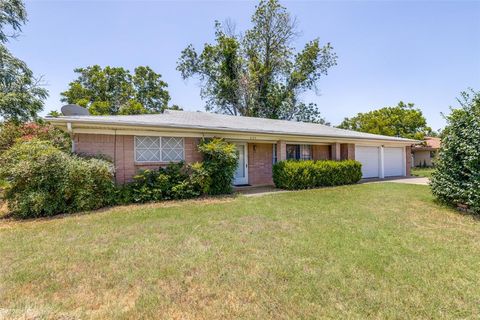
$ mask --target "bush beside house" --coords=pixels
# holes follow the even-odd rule
[[[65,152],[55,147],[51,142],[33,139],[28,141],[19,141],[0,155],[0,179],[5,179],[8,183],[4,193],[4,197],[12,214],[17,217],[24,218],[50,216],[61,213],[68,213],[86,210],[97,209],[110,204],[114,201],[113,165],[103,160],[95,159],[83,159]]]
[[[156,201],[192,198],[207,194],[214,195],[231,193],[233,177],[238,163],[238,158],[235,145],[218,138],[201,141],[199,149],[203,156],[203,161],[191,164],[179,163],[171,163],[167,167],[154,170],[144,170],[134,177],[133,181],[122,186],[116,186],[114,182],[114,167],[109,161],[91,157],[85,158],[63,151],[49,141],[42,141],[36,137],[29,140],[21,139],[0,155],[0,178],[9,181],[4,193],[11,212],[15,217],[24,218],[38,217],[96,209],[113,204],[142,203]],[[282,161],[273,166],[273,178],[277,187],[287,189],[303,189],[357,183],[361,177],[361,163],[352,160],[340,161]]]
[[[203,190],[205,189],[204,185],[208,178],[194,168],[198,165],[187,165],[183,162],[178,163],[171,163],[165,168],[160,168],[157,170],[144,170],[134,177],[133,181],[123,186],[119,186],[119,194],[118,199],[119,203],[142,203],[156,201],[193,198],[204,194]]]
[[[302,161],[288,160],[276,163],[273,167],[273,179],[275,186],[279,188],[292,190],[297,189],[306,189],[319,187],[344,185],[357,183],[362,178],[361,167],[361,163],[353,160],[337,161],[312,161],[314,160]]]
[[[91,157],[83,158],[61,150],[49,141],[42,141],[36,137],[29,140],[17,139],[16,143],[0,155],[0,179],[8,182],[5,190],[4,197],[13,216],[21,218],[31,218],[96,209],[113,204],[121,204],[192,198],[207,194],[223,194],[232,192],[231,184],[237,164],[237,153],[234,145],[221,139],[203,140],[199,148],[204,156],[204,162],[187,165],[183,162],[170,164],[165,168],[154,170],[146,170],[139,173],[132,182],[122,186],[115,186],[114,181],[114,167],[109,161]]]
[[[212,195],[227,194],[232,192],[232,185],[233,179],[238,163],[238,157],[235,145],[218,138],[216,138],[209,140],[203,140],[198,147],[203,156],[203,168],[209,177],[209,182],[206,187],[206,193]]]
[[[458,99],[462,108],[452,110],[452,112],[447,118],[447,125],[442,133],[442,143],[436,163],[436,170],[432,173],[431,186],[433,194],[441,201],[448,204],[465,208],[475,213],[480,213],[480,102],[480,93],[471,92],[473,93],[462,93],[462,99]]]
[[[170,164],[165,168],[160,168],[157,170],[144,170],[134,177],[134,181],[120,188],[119,199],[120,203],[139,203],[155,201],[192,198],[207,194],[212,195],[227,194],[232,192],[232,184],[233,176],[237,166],[237,155],[235,145],[227,142],[222,139],[214,138],[215,139],[204,140],[199,144],[199,149],[203,156],[203,162],[199,162],[187,165],[183,162]]]

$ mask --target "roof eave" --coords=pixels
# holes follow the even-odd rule
[[[58,118],[44,118],[44,120],[51,122],[53,125],[64,124],[65,126],[69,123],[86,126],[95,126],[99,127],[105,126],[120,127],[143,128],[148,130],[169,129],[174,129],[183,130],[181,129],[208,131],[213,132],[219,131],[227,133],[244,133],[273,135],[290,136],[302,136],[312,138],[316,137],[349,140],[372,141],[395,143],[400,143],[406,145],[414,145],[423,141],[403,138],[397,139],[390,139],[382,136],[374,137],[342,136],[325,134],[320,135],[300,133],[288,133],[280,131],[272,131],[246,130],[217,127],[201,126],[195,126],[172,124],[167,124],[157,125],[145,123],[132,122],[126,121],[121,123],[114,121],[91,121],[82,119],[68,118]]]

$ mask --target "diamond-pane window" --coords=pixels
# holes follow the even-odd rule
[[[162,137],[161,144],[162,142],[162,160],[166,162],[169,161],[180,161],[184,159],[184,153],[183,138],[171,137]]]
[[[184,151],[183,138],[168,137],[135,136],[135,161],[140,162],[163,162],[180,161],[184,159]]]
[[[140,136],[135,137],[135,160],[141,162],[157,162],[161,161],[160,154],[160,137]]]

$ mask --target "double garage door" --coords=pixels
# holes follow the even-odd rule
[[[381,159],[381,152],[380,147],[364,146],[355,146],[355,159],[362,164],[362,172],[363,178],[377,178],[381,176],[381,170],[382,166]],[[384,157],[383,158],[383,169],[384,177],[402,176],[405,175],[404,170],[405,165],[404,162],[404,155],[403,148],[389,147],[385,147],[383,150]]]

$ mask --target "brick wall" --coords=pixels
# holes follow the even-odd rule
[[[83,134],[78,134],[74,135],[75,152],[92,155],[103,155],[115,162],[116,180],[120,184],[131,180],[134,175],[141,169],[156,169],[161,166],[165,166],[169,163],[135,163],[134,144],[134,136],[119,135]],[[199,142],[199,138],[184,138],[184,150],[185,161],[189,163],[203,160],[201,155],[196,148]]]
[[[248,176],[250,185],[268,185],[273,184],[272,173],[273,148],[273,144],[263,143],[248,143]]]
[[[312,148],[312,156],[313,160],[330,160],[331,158],[331,147],[328,145],[313,145]]]
[[[411,152],[411,148],[412,147],[408,146],[405,149],[406,162],[405,160],[406,167],[406,177],[411,176],[411,157],[412,159]]]
[[[355,144],[341,144],[340,146],[340,150],[341,160],[355,160]]]
[[[282,140],[278,140],[280,141],[277,141],[277,161],[281,161],[286,160],[286,142]]]

